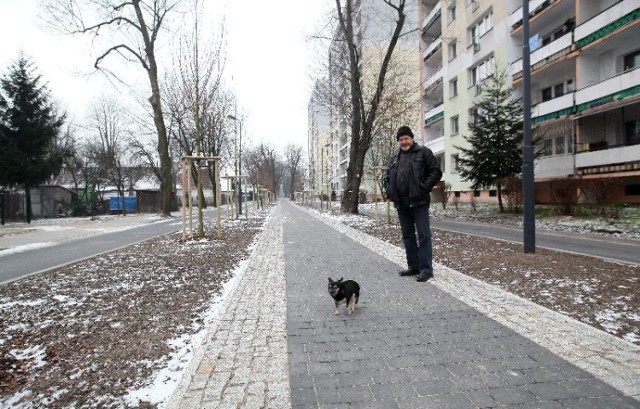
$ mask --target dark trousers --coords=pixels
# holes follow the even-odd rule
[[[422,273],[433,274],[432,259],[432,241],[429,216],[429,205],[413,207],[405,206],[400,204],[397,208],[406,255],[407,264],[410,269],[417,269]]]

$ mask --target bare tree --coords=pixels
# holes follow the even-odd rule
[[[243,154],[243,166],[248,172],[251,182],[254,186],[260,186],[267,189],[272,192],[277,193],[283,177],[284,171],[284,165],[277,152],[274,148],[266,144],[262,143],[256,147],[247,149]]]
[[[191,25],[180,38],[178,46],[173,55],[173,69],[167,76],[165,92],[165,105],[171,117],[170,135],[177,145],[181,153],[191,156],[214,156],[220,153],[215,149],[221,146],[215,141],[226,135],[213,131],[227,129],[217,123],[224,123],[225,116],[217,105],[222,88],[222,76],[224,69],[224,26],[221,26],[218,34],[208,35],[202,33],[201,24],[202,9],[199,0],[195,0]],[[203,209],[205,205],[202,177],[205,163],[194,161],[191,165],[191,175],[196,182],[199,226],[199,235],[204,235]],[[222,104],[223,109],[228,107]]]
[[[77,128],[68,123],[62,138],[65,148],[70,154],[64,158],[63,167],[63,174],[70,177],[74,186],[74,190],[77,194],[77,200],[73,202],[73,216],[82,216],[87,214],[90,197],[93,191],[91,184],[89,182],[93,171],[87,167],[86,150],[86,143],[79,142],[76,134]]]
[[[98,203],[102,202],[104,197],[103,190],[107,182],[102,176],[100,165],[98,162],[99,155],[96,151],[97,145],[92,141],[86,140],[79,145],[79,157],[82,158],[80,163],[78,163],[75,172],[79,180],[79,184],[84,186],[83,193],[86,198],[90,200],[90,210],[92,217],[100,212]]]
[[[125,199],[125,191],[136,182],[132,178],[137,176],[127,171],[126,140],[129,134],[125,125],[126,118],[123,108],[114,97],[105,96],[95,101],[91,109],[89,131],[96,136],[89,142],[89,153],[92,160],[99,170],[100,177],[106,182],[115,186],[119,197],[122,198],[123,214],[126,214]]]
[[[374,137],[376,119],[379,113],[385,92],[385,83],[394,50],[402,33],[406,18],[405,8],[407,0],[382,0],[394,13],[395,22],[390,36],[386,45],[381,46],[382,57],[372,81],[366,81],[363,76],[362,65],[363,61],[361,43],[362,38],[355,23],[358,21],[358,10],[354,10],[354,0],[336,0],[336,9],[338,20],[339,40],[343,42],[347,63],[344,71],[347,75],[348,86],[349,104],[346,108],[350,122],[350,155],[346,179],[343,192],[341,210],[348,213],[358,213],[359,192],[364,172],[365,157]],[[371,82],[370,92],[367,91],[367,82]]]
[[[403,125],[416,123],[421,120],[416,115],[419,111],[416,107],[420,106],[420,93],[416,84],[410,80],[415,74],[414,70],[415,65],[405,63],[415,57],[412,50],[397,49],[395,58],[390,61],[385,83],[385,90],[373,125],[372,140],[366,159],[367,169],[371,169],[374,166],[386,165],[397,146],[395,135],[396,130]]]
[[[288,194],[291,200],[293,200],[295,191],[301,190],[303,184],[302,177],[303,155],[303,148],[299,145],[288,144],[285,148],[285,154],[284,152],[285,162],[284,164],[287,171],[288,190]]]
[[[162,214],[169,216],[171,210],[173,178],[172,165],[169,153],[169,142],[164,121],[160,88],[156,45],[160,34],[170,14],[176,10],[181,0],[133,0],[124,2],[113,0],[43,0],[48,24],[63,33],[91,35],[95,44],[100,44],[100,40],[108,39],[93,62],[96,69],[107,73],[106,60],[111,57],[119,57],[129,63],[134,62],[140,65],[147,74],[151,91],[149,101],[152,108],[158,143],[157,146],[160,164],[161,198]]]
[[[228,164],[230,160],[229,158],[236,157],[231,153],[234,145],[232,138],[235,136],[234,128],[232,128],[228,117],[231,113],[235,111],[236,103],[236,99],[234,94],[223,87],[213,95],[214,100],[211,109],[202,115],[203,120],[202,124],[203,128],[202,143],[203,150],[207,155],[216,156],[220,156],[220,167],[222,168]],[[215,177],[219,177],[219,175],[214,175],[214,168],[208,167],[208,175],[210,183],[215,189]],[[214,190],[214,200],[217,197]],[[215,202],[215,206],[220,205]]]

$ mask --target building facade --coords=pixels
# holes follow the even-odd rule
[[[315,195],[325,195],[330,194],[331,190],[332,169],[330,155],[330,118],[329,111],[323,97],[323,91],[326,87],[326,80],[318,80],[315,85],[310,97],[308,108],[308,145],[307,149],[309,156],[309,163],[306,187],[304,188]]]
[[[529,4],[531,96],[531,112],[533,132],[541,138],[541,156],[535,162],[536,201],[544,202],[554,201],[554,184],[568,177],[607,185],[608,201],[640,204],[640,41],[640,5],[637,0],[530,0]],[[468,182],[459,178],[457,164],[460,146],[467,147],[464,136],[469,134],[468,123],[473,119],[475,102],[481,93],[483,79],[498,69],[507,71],[516,96],[523,96],[522,37],[522,2],[518,0],[470,0],[448,1],[421,0],[419,14],[421,25],[422,81],[424,122],[422,130],[425,143],[439,156],[447,188],[462,200],[494,201],[494,191],[471,191]],[[586,201],[593,199],[588,187],[596,184],[576,184],[575,195]]]

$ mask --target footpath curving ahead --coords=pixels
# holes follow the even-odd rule
[[[423,283],[396,275],[403,261],[402,250],[283,200],[275,208],[235,286],[225,300],[219,314],[168,407],[179,408],[223,407],[314,408],[455,408],[500,407],[529,408],[640,408],[639,394],[640,365],[637,347],[448,269],[436,266],[436,279]],[[328,277],[354,279],[361,284],[361,299],[354,315],[334,315],[333,301],[327,292]]]

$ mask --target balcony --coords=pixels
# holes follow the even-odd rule
[[[594,108],[640,94],[640,67],[634,69],[617,75],[581,89],[576,92],[575,99],[576,109],[578,113],[589,109]]]
[[[574,100],[575,92],[571,92],[561,96],[538,104],[533,107],[531,111],[532,123],[539,123],[547,120],[559,118],[575,112],[575,102]]]
[[[640,11],[637,0],[624,0],[607,9],[575,28],[575,41],[577,46],[581,48],[616,31],[621,27],[634,21],[640,19]]]
[[[424,144],[436,155],[440,153],[444,152],[444,136],[443,136],[434,140],[425,142],[427,143]]]
[[[573,44],[572,33],[569,32],[558,39],[538,49],[530,54],[530,59],[531,67],[535,69],[558,60],[570,52]],[[514,81],[521,79],[523,69],[522,58],[511,64],[510,73]]]
[[[629,170],[623,165],[616,166],[615,164],[622,164],[636,162],[640,156],[640,145],[634,145],[632,146],[628,146],[620,147],[577,153],[575,158],[576,160],[575,167],[578,169],[585,168],[606,167],[610,168],[607,172],[607,168],[598,173],[602,173]]]
[[[438,121],[443,119],[444,117],[444,104],[441,104],[426,112],[424,118],[426,128],[427,127]]]
[[[425,93],[428,94],[435,90],[442,83],[443,79],[443,70],[441,67],[439,70],[432,75],[425,81],[424,85]]]
[[[441,31],[441,24],[440,20],[441,14],[441,7],[442,9],[441,0],[435,4],[435,5],[431,11],[426,17],[423,22],[422,27],[422,32],[434,36],[439,36]]]
[[[426,48],[423,54],[423,60],[427,60],[437,53],[441,52],[442,44],[442,40],[441,38],[437,38]]]
[[[509,22],[510,26],[514,29],[519,27],[522,23],[523,12],[522,7],[520,7],[509,16]],[[529,13],[530,17],[534,16],[539,10],[543,9],[544,3],[546,3],[546,0],[530,0],[529,3]]]

